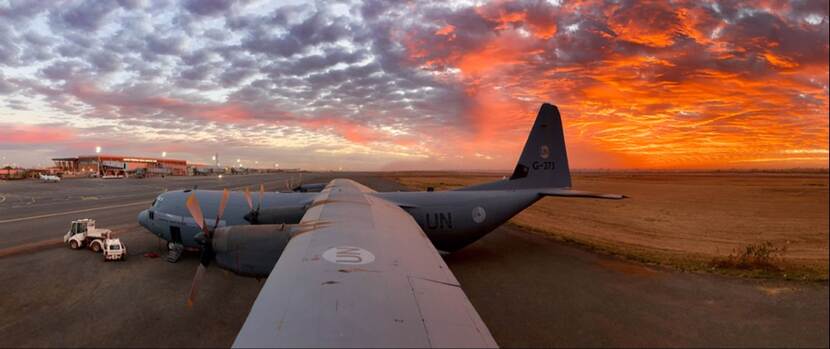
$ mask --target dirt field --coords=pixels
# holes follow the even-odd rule
[[[624,194],[630,197],[621,201],[563,198],[545,198],[511,220],[513,224],[600,250],[647,262],[667,264],[689,270],[715,270],[732,274],[793,279],[826,280],[828,275],[828,173],[707,173],[576,173],[573,179],[575,189]],[[396,173],[394,179],[410,188],[423,189],[429,186],[442,190],[499,179],[502,175],[482,173],[436,173]],[[772,268],[735,268],[716,265],[716,261],[736,259],[749,245],[759,246],[766,243],[773,250],[764,252],[773,264]]]

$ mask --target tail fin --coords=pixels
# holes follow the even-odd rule
[[[546,188],[571,188],[571,180],[561,117],[557,107],[545,102],[541,107],[527,140],[518,162],[510,178],[506,180],[463,188],[460,190],[490,190],[513,189]]]
[[[558,188],[571,186],[571,179],[561,118],[558,108],[545,102],[541,107],[513,173],[510,178],[510,182],[515,181],[515,186],[522,188],[536,188],[553,187]]]

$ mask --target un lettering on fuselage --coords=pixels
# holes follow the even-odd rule
[[[433,212],[426,214],[426,222],[427,228],[431,230],[446,229],[452,229],[452,212]]]

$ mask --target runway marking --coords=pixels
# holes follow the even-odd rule
[[[1,195],[0,196],[0,203],[2,203],[6,201],[6,197]]]
[[[153,198],[142,201],[118,205],[114,205],[102,207],[96,207],[92,208],[69,211],[46,214],[38,215],[34,216],[0,220],[0,224],[24,221],[42,218],[45,218],[79,213],[88,212],[106,209],[118,208],[144,204],[149,205],[152,199]],[[232,189],[241,189],[250,185],[238,185],[236,186],[225,187]],[[281,180],[276,180],[274,181],[263,181],[262,184],[268,183],[268,184],[283,181]],[[213,188],[212,188],[206,190],[216,190],[218,189]],[[199,190],[205,190],[204,188]],[[34,198],[32,198],[32,199],[34,203]]]
[[[1,249],[0,250],[0,258],[8,257],[20,254],[40,251],[46,248],[52,248],[62,246],[63,242],[62,238],[58,238],[54,239],[45,240],[31,243],[22,244],[17,246]]]
[[[69,211],[46,214],[39,215],[26,217],[17,218],[2,220],[0,220],[0,224],[31,220],[35,219],[66,215],[77,213],[90,212],[99,210],[110,209],[133,206],[138,205],[149,205],[150,200],[143,200],[143,201],[124,204],[118,205],[110,205],[103,207],[96,207],[92,208]]]

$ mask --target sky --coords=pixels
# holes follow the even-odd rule
[[[320,170],[508,170],[513,168],[541,103],[557,104],[562,114],[571,167],[590,169],[691,169],[828,167],[828,1],[490,1],[333,1],[329,2],[196,0],[168,1],[18,1],[0,0],[0,162],[29,166],[50,165],[50,158],[92,154],[99,145],[105,154],[178,158],[206,164],[216,152],[223,164]]]

